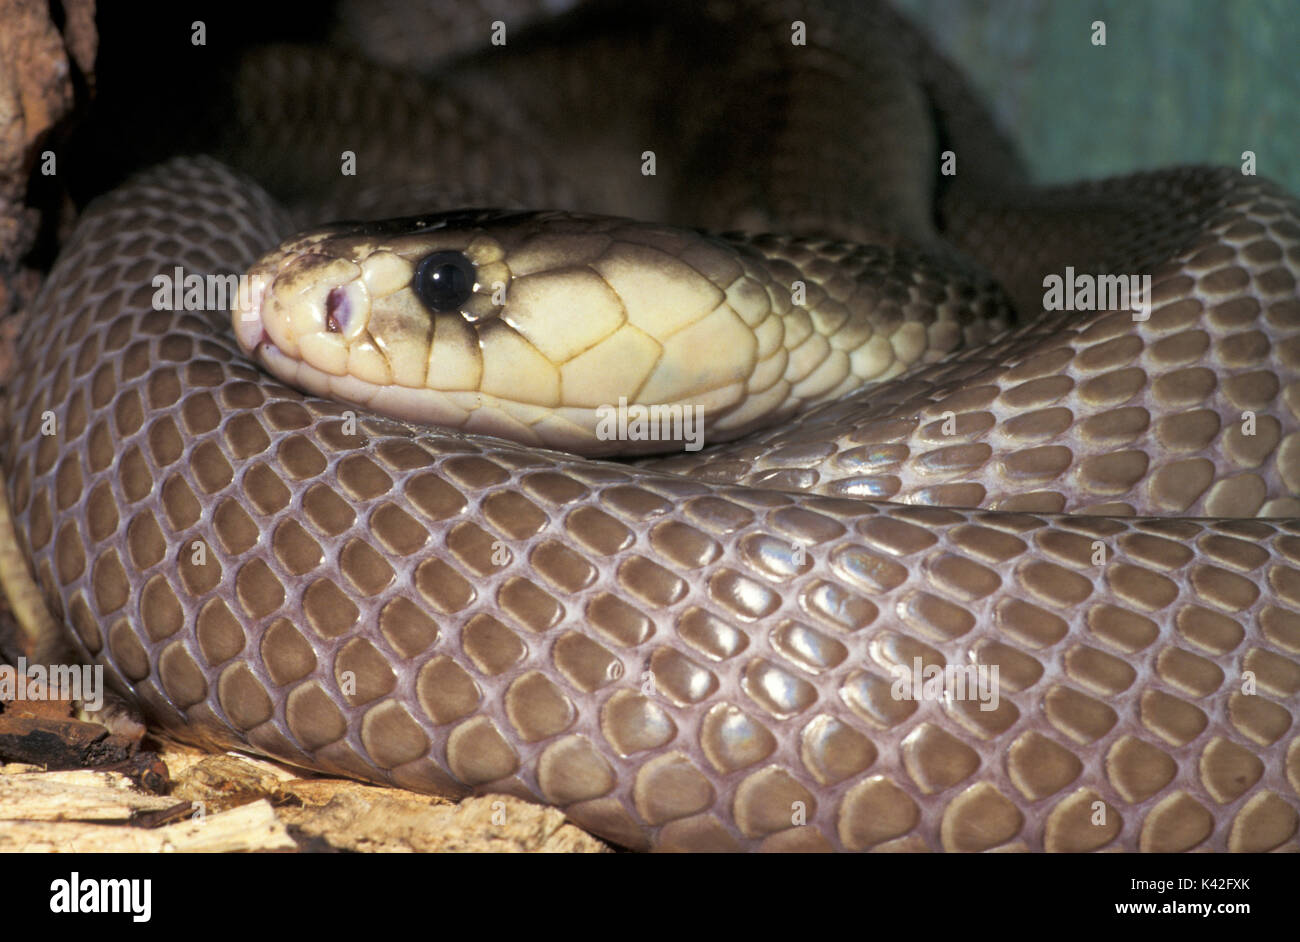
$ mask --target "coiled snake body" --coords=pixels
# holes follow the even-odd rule
[[[241,271],[293,230],[284,212],[259,187],[211,158],[172,160],[101,199],[82,217],[34,308],[5,410],[4,470],[20,540],[34,576],[83,655],[96,661],[162,725],[203,742],[249,748],[310,768],[448,794],[501,791],[560,806],[577,823],[627,847],[673,849],[1269,849],[1294,844],[1300,812],[1300,738],[1294,720],[1300,681],[1300,206],[1274,185],[1227,170],[1185,169],[1054,190],[1030,189],[947,67],[887,12],[836,4],[764,3],[694,15],[678,34],[642,28],[600,34],[585,62],[623,64],[628,42],[694,68],[725,46],[732,54],[660,106],[642,84],[631,104],[680,133],[693,110],[698,151],[665,144],[658,178],[641,177],[638,143],[617,196],[578,194],[578,209],[651,214],[716,227],[744,224],[877,240],[918,268],[850,264],[854,252],[835,240],[737,239],[738,251],[808,284],[808,318],[829,321],[856,289],[870,296],[881,337],[907,318],[934,327],[946,305],[984,303],[944,287],[978,275],[948,244],[992,270],[1020,312],[1020,325],[988,342],[891,371],[899,375],[735,443],[638,466],[589,460],[486,437],[412,427],[292,390],[241,354],[223,312],[155,310],[157,273]],[[621,67],[596,105],[617,141],[558,182],[540,179],[556,139],[520,154],[518,127],[496,105],[514,91],[543,126],[569,105],[509,81],[550,62],[562,89],[580,29],[520,42],[519,59],[472,58],[446,80],[466,135],[489,118],[508,131],[482,137],[478,187],[557,195],[620,148],[617,98],[640,80]],[[1042,311],[1042,277],[1076,271],[1152,275],[1151,311]],[[997,667],[997,697],[897,695],[893,668]],[[741,89],[752,103],[723,141],[714,121]],[[258,68],[292,86],[299,61],[283,50]],[[958,176],[935,182],[940,146],[958,154]],[[399,102],[420,97],[404,79],[382,79]],[[340,149],[324,128],[318,142],[335,173]],[[966,313],[949,341],[980,339]],[[807,22],[808,45],[790,45],[794,19]],[[311,84],[326,99],[344,68]]]

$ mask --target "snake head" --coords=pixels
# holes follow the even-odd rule
[[[789,290],[735,244],[702,233],[615,218],[556,212],[523,213],[473,210],[374,223],[339,224],[297,235],[260,259],[249,272],[251,303],[233,313],[242,349],[278,377],[311,393],[342,399],[409,421],[446,426],[589,455],[661,452],[682,448],[689,422],[700,440],[706,423],[714,440],[741,434],[767,415],[772,422],[787,415],[793,381],[785,375],[791,360],[783,314],[790,312]],[[638,437],[635,411],[664,408],[670,434]],[[612,409],[632,410],[621,423],[607,424]],[[842,386],[841,374],[822,386]]]

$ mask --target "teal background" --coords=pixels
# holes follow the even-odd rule
[[[1036,180],[1055,182],[1189,163],[1240,164],[1242,150],[1255,151],[1257,172],[1300,194],[1300,0],[894,0],[895,5],[930,33],[939,46],[964,69],[1028,159]],[[1107,45],[1091,45],[1092,21],[1105,21]]]

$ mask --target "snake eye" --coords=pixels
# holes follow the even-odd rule
[[[424,257],[417,265],[413,278],[413,287],[425,305],[435,312],[447,312],[459,309],[473,295],[476,279],[475,267],[464,254],[456,251],[439,251]]]

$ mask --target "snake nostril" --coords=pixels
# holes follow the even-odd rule
[[[459,309],[470,298],[474,291],[476,278],[474,266],[464,254],[456,251],[439,251],[431,254],[422,259],[416,267],[413,279],[413,287],[425,305],[435,312],[445,312]]]

